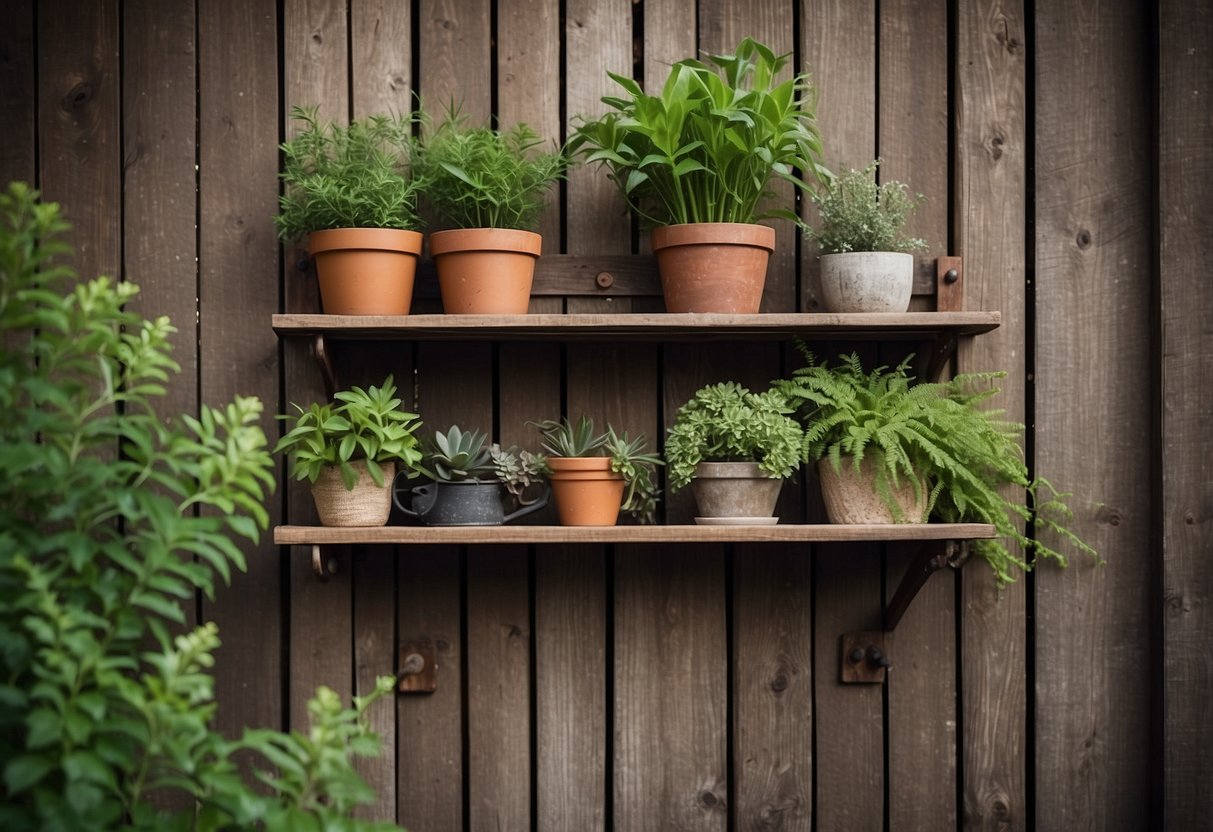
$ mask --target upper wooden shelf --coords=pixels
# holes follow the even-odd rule
[[[588,527],[507,525],[493,526],[399,526],[365,527],[279,526],[274,528],[274,543],[284,545],[391,544],[407,545],[478,544],[547,544],[724,543],[827,543],[891,541],[936,541],[993,538],[996,530],[990,524],[920,524],[861,525],[803,524],[756,526],[654,525]]]
[[[897,314],[865,313],[769,313],[749,315],[706,313],[650,314],[417,315],[397,316],[346,316],[315,314],[274,314],[273,329],[281,336],[316,336],[352,340],[401,340],[648,341],[700,341],[778,339],[799,335],[810,339],[835,338],[854,340],[906,340],[942,335],[973,335],[988,332],[1000,326],[1000,312],[912,312]]]

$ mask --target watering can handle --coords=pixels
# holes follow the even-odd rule
[[[519,508],[515,511],[507,515],[503,519],[503,523],[507,522],[534,512],[546,506],[550,495],[550,487],[544,482],[544,489],[541,495],[530,501],[524,501],[519,498]]]
[[[397,509],[409,517],[420,519],[423,516],[402,503],[400,497],[402,489],[400,485],[400,477],[406,473],[402,471],[396,478],[393,484],[392,499]],[[409,494],[421,496],[428,496],[433,487],[432,483],[414,487],[408,490]]]

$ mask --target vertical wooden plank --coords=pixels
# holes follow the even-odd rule
[[[999,405],[1011,420],[1021,421],[1024,413],[1025,274],[1025,47],[1024,14],[1021,3],[961,3],[957,24],[954,231],[955,253],[965,257],[966,309],[1002,311],[1002,326],[994,332],[961,344],[958,363],[961,371],[1007,370]],[[1028,822],[1025,785],[1025,581],[998,594],[985,564],[973,563],[962,572],[963,606],[961,612],[963,808],[964,827],[978,829],[1023,829]]]
[[[279,249],[271,219],[276,211],[278,117],[277,20],[275,3],[204,0],[198,7],[199,109],[199,213],[200,398],[216,404],[237,395],[259,395],[266,408],[263,427],[268,437],[276,437],[279,427],[272,417],[280,397],[277,384],[278,341],[269,327],[269,316],[278,306]],[[245,548],[249,574],[234,578],[232,587],[220,593],[213,604],[204,605],[203,619],[217,622],[224,642],[215,670],[220,728],[233,737],[245,726],[282,727],[282,564],[280,551],[267,539],[260,546]],[[281,521],[281,500],[276,496],[267,502],[271,525]],[[257,613],[257,627],[248,627],[250,610]]]
[[[884,822],[884,733],[881,690],[874,687],[843,686],[839,681],[838,661],[839,637],[846,631],[879,627],[880,589],[880,552],[876,546],[816,546],[813,582],[814,608],[814,696],[816,801],[813,809],[819,829],[881,829]],[[820,92],[818,111],[828,166],[839,171],[864,165],[873,158],[876,146],[877,24],[874,5],[833,0],[809,0],[801,4],[801,51],[805,70],[810,71]],[[801,308],[809,312],[820,308],[818,247],[807,240],[802,246]],[[822,507],[810,504],[811,517],[822,517]],[[817,221],[810,205],[806,207],[807,222]]]
[[[119,12],[116,0],[83,5],[54,0],[38,4],[38,140],[40,144],[40,184],[45,200],[59,202],[72,228],[64,237],[76,250],[74,265],[84,280],[100,275],[120,275],[122,224],[119,76]]]
[[[1213,589],[1213,565],[1208,556],[1213,520],[1213,482],[1207,466],[1213,452],[1208,426],[1213,423],[1213,395],[1206,381],[1213,376],[1213,339],[1206,324],[1212,314],[1207,265],[1213,254],[1213,228],[1200,211],[1213,197],[1213,128],[1208,119],[1208,99],[1213,93],[1213,61],[1207,45],[1213,41],[1213,18],[1207,9],[1168,0],[1161,5],[1159,185],[1162,348],[1162,449],[1164,653],[1164,819],[1169,828],[1197,828],[1213,815],[1213,746],[1209,741],[1209,698],[1205,694],[1213,680],[1208,648],[1213,642],[1213,618],[1208,609]]]
[[[35,126],[37,122],[36,101],[34,3],[27,0],[7,3],[5,10],[5,25],[0,32],[0,186],[5,187],[12,181],[26,181],[33,187],[36,183],[35,156]]]
[[[640,830],[724,830],[727,822],[725,668],[726,642],[723,558],[702,556],[697,547],[670,545],[653,552],[629,545],[616,551],[615,669],[617,698],[615,730],[615,822],[621,828]]]
[[[956,727],[955,583],[950,573],[928,581],[885,645],[897,668],[887,683],[889,828],[893,829],[942,829],[956,826]],[[916,255],[916,272],[934,279],[934,258],[948,253],[948,17],[946,4],[923,4],[896,0],[881,4],[880,25],[878,151],[881,158],[880,181],[904,181],[911,191],[928,197],[909,222],[906,232],[927,239],[929,250]],[[889,546],[885,583],[887,598],[892,598],[908,560]],[[904,356],[902,352],[882,354],[882,363],[893,365]]]
[[[420,0],[420,66],[418,84],[424,105],[432,115],[437,116],[444,112],[449,103],[462,104],[462,112],[474,122],[488,118],[491,111],[491,21],[490,0]]]
[[[811,559],[808,548],[766,546],[738,548],[734,563],[734,639],[733,662],[735,812],[737,829],[808,830],[812,828],[812,634]]]
[[[1110,826],[1147,828],[1150,791],[1151,618],[1150,575],[1152,564],[1151,472],[1155,470],[1148,437],[1151,427],[1151,310],[1152,239],[1151,112],[1139,104],[1150,99],[1147,9],[1141,4],[1042,3],[1037,15],[1036,410],[1036,473],[1075,492],[1073,529],[1105,555],[1109,568],[1097,570],[1084,555],[1064,571],[1045,565],[1036,572],[1036,814],[1039,821],[1071,828]]]
[[[304,559],[292,557],[290,586],[289,715],[292,729],[307,726],[306,701],[318,684],[328,685],[346,699],[353,693],[353,624],[351,610],[353,568],[348,554],[328,582],[319,582]],[[349,92],[346,3],[341,0],[286,0],[282,8],[284,112],[296,105],[317,106],[320,118],[346,122],[349,111]],[[284,345],[286,400],[307,407],[309,403],[326,399],[319,373],[306,344],[290,341]],[[304,259],[301,251],[286,251],[283,293],[288,311],[317,311],[317,288],[312,271],[302,275],[292,265]],[[316,523],[314,506],[306,485],[290,482],[287,491],[287,514],[291,523]],[[288,137],[297,130],[295,124],[286,124]]]
[[[411,4],[366,0],[349,5],[351,63],[352,111],[355,118],[408,112],[411,108]],[[373,689],[377,676],[393,674],[397,666],[396,619],[397,562],[401,552],[395,548],[378,546],[355,549],[352,580],[353,604],[354,694],[365,695]],[[397,796],[397,708],[385,702],[370,712],[370,725],[381,738],[381,753],[377,758],[357,760],[357,769],[376,792],[376,803],[357,810],[360,817],[396,820],[398,803],[408,795]],[[339,366],[358,368],[359,384],[380,384],[388,372],[392,372],[405,407],[412,407],[413,349],[402,343],[389,349],[359,350],[357,357]]]

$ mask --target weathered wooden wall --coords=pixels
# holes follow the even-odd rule
[[[916,223],[935,253],[966,257],[966,308],[1002,311],[1003,327],[963,346],[961,368],[1008,370],[1004,407],[1027,422],[1032,467],[1078,493],[1076,527],[1108,560],[1041,570],[998,595],[983,564],[932,579],[892,638],[896,668],[887,687],[843,687],[835,681],[838,633],[879,623],[879,604],[907,563],[894,547],[486,547],[349,551],[327,585],[268,543],[250,553],[250,571],[195,614],[220,624],[225,644],[217,670],[222,726],[302,724],[304,699],[318,683],[356,694],[393,668],[400,643],[429,642],[440,657],[438,692],[400,698],[375,712],[386,753],[363,768],[380,796],[369,812],[420,829],[1199,829],[1213,817],[1213,613],[1213,426],[1212,225],[1200,211],[1213,199],[1213,13],[1208,2],[816,0],[173,0],[4,0],[0,16],[0,180],[30,179],[67,209],[82,273],[116,273],[143,286],[141,309],[175,319],[182,374],[169,391],[169,408],[189,411],[237,393],[260,395],[270,411],[323,395],[305,345],[278,342],[268,326],[271,312],[315,310],[315,286],[274,238],[277,153],[291,104],[313,104],[335,119],[461,98],[469,115],[527,122],[560,139],[573,115],[599,113],[609,70],[660,80],[668,62],[755,35],[814,73],[830,165],[859,165],[879,154],[886,172],[931,197]],[[535,440],[524,420],[584,411],[653,438],[699,384],[729,378],[760,385],[794,365],[777,346],[394,345],[340,356],[353,383],[394,373],[430,425],[483,425],[507,442]],[[542,222],[547,251],[609,256],[644,250],[600,171],[574,170]],[[781,226],[764,308],[813,311],[816,300],[813,248]],[[536,298],[533,311],[653,310],[648,298]],[[308,494],[290,486],[274,498],[272,518],[307,522]],[[817,511],[810,482],[785,498],[784,516],[796,521]],[[689,517],[687,496],[666,500],[667,519]]]

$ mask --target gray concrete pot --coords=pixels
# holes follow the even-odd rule
[[[691,485],[700,516],[708,517],[769,518],[773,516],[783,480],[771,477],[753,462],[701,462],[696,468],[696,473]]]
[[[913,285],[914,258],[912,254],[897,252],[851,252],[821,255],[821,285],[825,312],[861,312],[904,313],[909,309]]]
[[[891,494],[901,513],[900,520],[895,519],[889,507],[877,492],[875,482],[876,469],[870,456],[865,456],[857,472],[855,468],[853,456],[842,456],[841,471],[836,471],[828,459],[820,459],[817,467],[827,516],[832,524],[861,524],[922,523],[926,505],[925,494],[920,494],[911,483],[902,478],[901,487]]]

